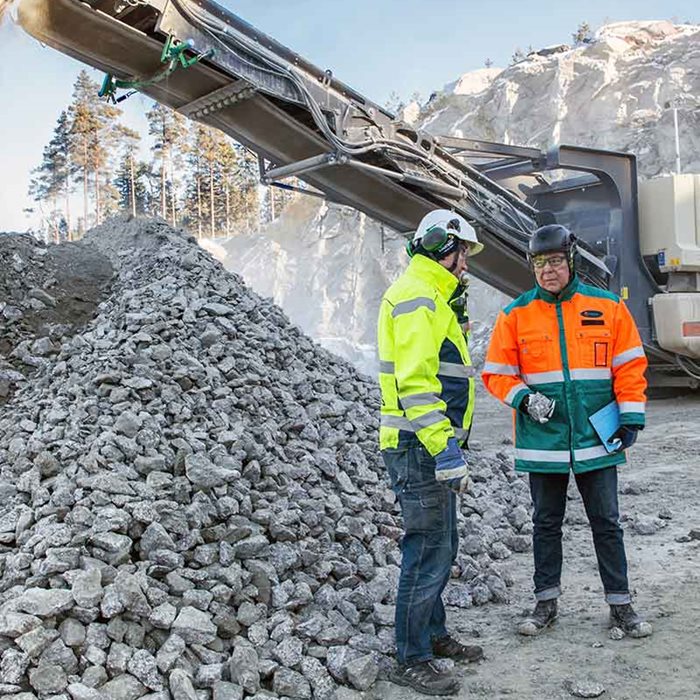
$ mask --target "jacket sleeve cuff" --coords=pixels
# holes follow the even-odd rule
[[[638,412],[625,412],[620,414],[620,425],[638,426],[641,430],[645,425],[645,414]]]
[[[645,413],[646,403],[644,400],[640,401],[627,401],[618,399],[618,407],[620,415],[620,425],[635,425],[643,428],[645,424]]]
[[[510,401],[506,400],[506,401],[514,410],[519,410],[523,401],[527,395],[531,393],[529,388],[525,386],[521,386],[513,396]]]

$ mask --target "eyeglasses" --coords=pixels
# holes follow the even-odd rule
[[[543,270],[548,263],[552,269],[563,267],[567,262],[566,256],[562,255],[555,255],[557,256],[543,257],[536,257],[532,259],[532,264],[535,269]]]

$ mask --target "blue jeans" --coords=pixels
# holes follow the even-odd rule
[[[617,468],[613,466],[574,475],[592,531],[598,566],[605,593],[606,601],[611,604],[623,604],[631,601],[627,573],[627,562],[619,516],[617,489]],[[562,548],[562,524],[565,513],[569,474],[530,473],[529,477],[531,494],[534,507],[533,518],[533,544],[535,568],[534,580],[536,600],[546,600],[557,598],[561,592]]]
[[[450,577],[451,567],[457,555],[458,535],[456,524],[456,494],[435,480],[435,461],[416,438],[412,438],[405,444],[381,451],[395,492],[398,496],[404,521],[404,534],[401,545],[402,559],[396,605],[395,628],[398,663],[411,664],[433,659],[432,640],[447,635],[445,611],[441,595]]]

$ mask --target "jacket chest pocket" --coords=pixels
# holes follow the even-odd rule
[[[527,372],[551,363],[552,353],[554,349],[553,338],[550,334],[539,332],[537,333],[527,333],[518,336],[518,347],[521,369]]]
[[[610,367],[612,356],[612,336],[610,330],[603,328],[598,328],[587,330],[577,330],[576,336],[579,354],[584,367]]]

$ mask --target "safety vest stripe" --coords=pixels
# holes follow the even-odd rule
[[[407,418],[399,416],[391,416],[381,415],[381,423],[382,427],[397,428],[401,430],[405,430],[411,432],[415,432],[429,426],[443,421],[447,419],[444,413],[437,411],[432,411],[411,421]]]
[[[400,302],[392,309],[391,317],[395,318],[401,315],[413,312],[419,308],[425,307],[434,312],[436,308],[435,301],[432,299],[425,297],[420,297],[406,301]]]
[[[440,362],[437,374],[447,377],[462,378],[469,378],[475,375],[475,371],[473,367],[464,365],[458,363]]]
[[[515,448],[515,458],[524,461],[549,462],[570,462],[570,452],[567,450],[545,450],[531,449]]]
[[[589,368],[587,369],[574,369],[570,370],[570,376],[572,380],[584,381],[593,380],[606,380],[611,378],[612,374],[610,368]],[[542,372],[523,374],[522,378],[528,385],[560,382],[564,382],[564,372],[557,370],[555,371]]]
[[[638,413],[645,414],[645,402],[620,402],[618,406],[620,413]]]
[[[434,393],[427,392],[425,393],[419,393],[410,395],[399,399],[400,404],[404,409],[420,407],[421,406],[431,405],[442,400]]]
[[[473,367],[464,365],[457,363],[439,362],[438,375],[460,378],[469,378],[475,376],[475,371]],[[395,374],[395,363],[390,361],[379,361],[379,369],[380,373],[391,374]]]
[[[611,453],[602,445],[592,447],[575,449],[574,452],[574,458],[578,461],[584,461],[606,456]]]
[[[571,380],[606,380],[612,378],[612,373],[610,369],[606,367],[607,368],[570,369]]]
[[[522,379],[529,385],[534,384],[540,384],[558,382],[564,382],[564,375],[562,371],[558,370],[556,371],[552,371],[531,373],[522,375]]]
[[[613,357],[612,362],[612,367],[615,368],[627,363],[632,360],[645,357],[645,354],[642,346],[635,346]]]
[[[520,368],[516,365],[511,365],[492,362],[485,362],[484,367],[484,371],[493,374],[512,376],[518,376],[520,373]]]
[[[390,415],[381,415],[380,426],[387,428],[393,428],[410,432],[415,432],[410,422],[406,417]]]
[[[392,428],[414,433],[416,432],[414,425],[406,418],[402,416],[386,415],[381,415],[381,427],[386,428]],[[469,431],[463,428],[458,428],[452,425],[457,440],[461,443],[468,437]]]
[[[425,428],[440,422],[447,420],[447,416],[441,411],[437,410],[433,410],[410,421],[416,432],[421,429]]]
[[[567,450],[544,450],[516,448],[515,453],[516,459],[535,462],[554,463],[570,462],[570,452]],[[585,461],[605,456],[609,454],[604,446],[600,445],[593,447],[574,449],[574,458],[578,461]]]

